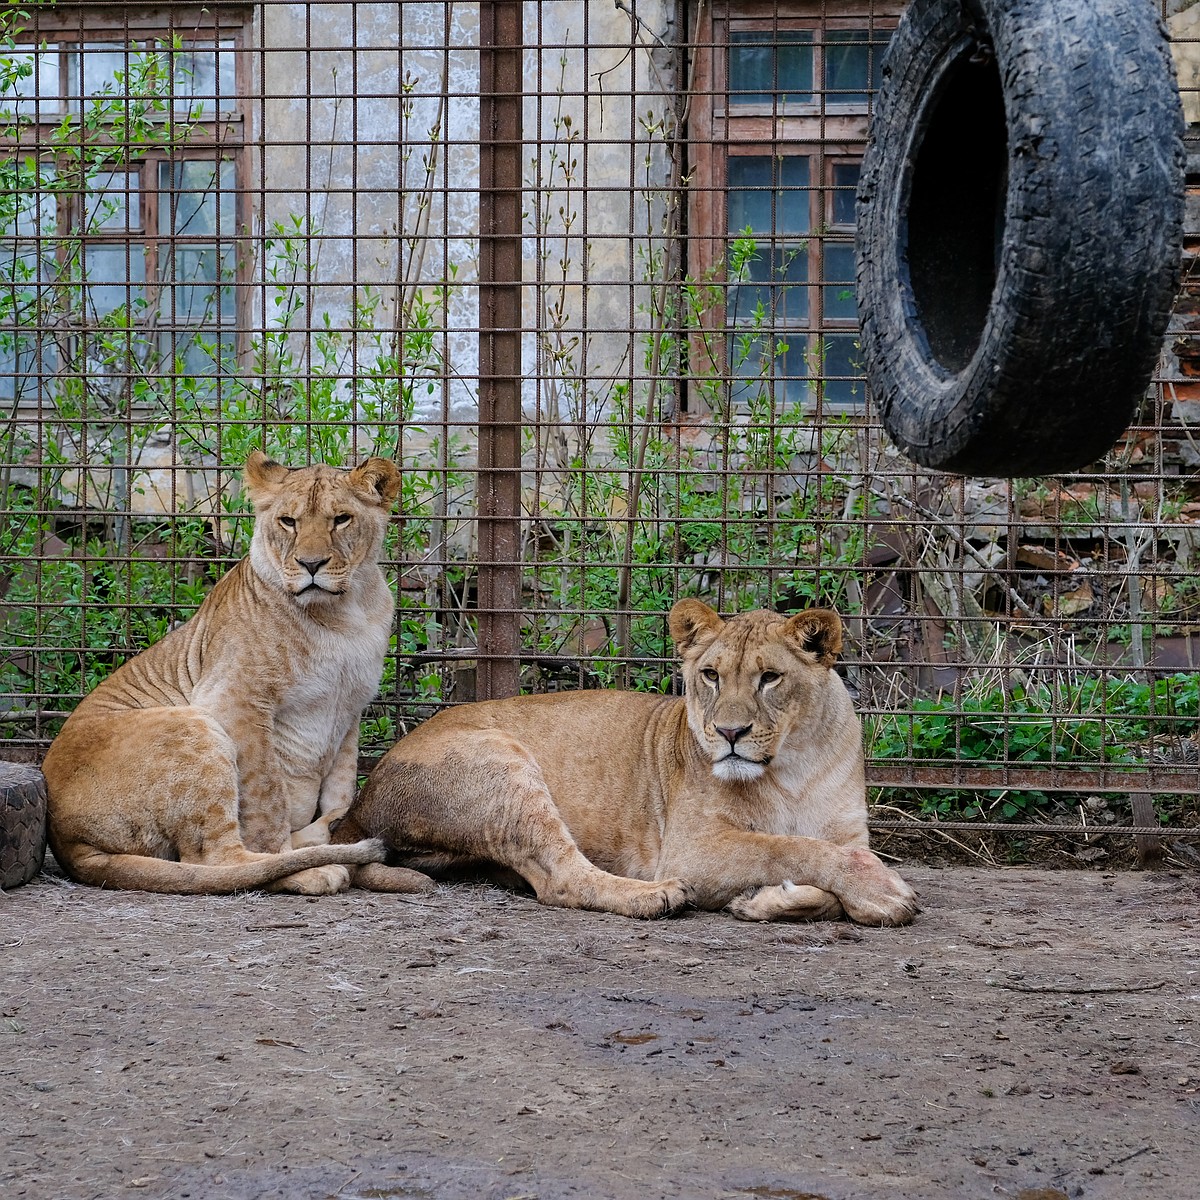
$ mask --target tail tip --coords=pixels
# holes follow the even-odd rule
[[[384,841],[378,838],[365,838],[358,843],[356,848],[359,852],[355,859],[358,863],[384,862],[387,856],[388,848]]]

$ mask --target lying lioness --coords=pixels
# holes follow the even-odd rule
[[[442,712],[399,741],[380,762],[333,837],[335,842],[380,836],[402,864],[437,874],[460,874],[468,863],[500,865],[521,875],[543,903],[647,918],[673,912],[686,902],[753,920],[849,917],[866,924],[895,925],[909,921],[917,909],[914,891],[868,850],[861,730],[845,687],[832,668],[841,645],[841,622],[832,611],[812,610],[789,617],[758,610],[724,621],[705,604],[690,598],[674,605],[669,628],[683,658],[686,699],[608,691],[582,691],[470,704]],[[363,885],[412,891],[431,882],[417,871],[373,866],[359,872]]]
[[[256,451],[247,461],[244,484],[257,514],[250,552],[217,583],[192,618],[122,666],[78,705],[51,746],[42,767],[47,781],[50,845],[61,866],[77,881],[103,886],[175,893],[225,893],[271,885],[278,890],[318,894],[342,890],[351,882],[345,864],[373,864],[385,856],[379,843],[327,846],[329,821],[347,810],[354,793],[361,712],[378,689],[392,624],[393,599],[378,560],[401,475],[392,461],[374,457],[350,472],[323,465],[290,470]]]

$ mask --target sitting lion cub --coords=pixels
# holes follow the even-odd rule
[[[59,863],[77,881],[101,886],[173,893],[227,893],[274,884],[274,889],[321,895],[348,887],[346,864],[377,863],[384,855],[379,842],[326,846],[329,821],[349,807],[355,784],[361,710],[377,692],[391,629],[393,597],[377,561],[400,478],[394,463],[377,457],[349,472],[322,465],[290,470],[255,451],[245,467],[245,485],[257,516],[249,554],[219,581],[191,619],[121,667],[80,702],[53,743],[42,766],[48,786],[49,842]]]
[[[861,728],[843,683],[832,668],[841,645],[841,621],[832,611],[812,610],[789,617],[757,610],[724,621],[704,603],[688,598],[674,605],[669,628],[683,658],[686,699],[598,690],[553,694],[465,705],[441,713],[399,741],[380,762],[332,839],[349,842],[367,835],[381,837],[407,866],[445,874],[474,861],[510,868],[530,884],[542,903],[648,917],[669,913],[688,901],[701,909],[729,908],[737,917],[754,920],[850,917],[865,924],[894,925],[909,921],[917,909],[914,891],[868,850]],[[373,865],[357,873],[364,886],[411,890],[430,881],[415,871]]]

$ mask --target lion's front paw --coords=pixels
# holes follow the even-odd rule
[[[689,901],[691,894],[689,887],[681,880],[676,879],[648,882],[619,877],[601,875],[599,886],[580,903],[577,897],[569,905],[609,911],[636,919],[653,919],[668,916],[678,911]]]
[[[328,865],[304,870],[283,878],[273,885],[272,891],[295,893],[307,895],[330,895],[347,890],[350,885],[350,873],[346,867],[339,865]]]
[[[674,879],[661,881],[654,885],[655,891],[647,894],[651,901],[647,911],[633,914],[638,916],[653,917],[667,916],[675,913],[685,906],[691,899],[691,888],[681,880]]]
[[[747,892],[731,901],[726,909],[739,919],[753,921],[791,920],[798,921],[832,920],[843,916],[842,905],[834,894],[809,885],[797,885],[789,880],[779,885],[766,886]]]
[[[905,924],[912,920],[919,908],[916,892],[912,887],[868,850],[860,847],[849,851],[844,886],[838,890],[838,896],[848,916],[855,921],[864,925],[893,926]]]

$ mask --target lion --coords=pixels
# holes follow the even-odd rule
[[[224,894],[260,888],[316,895],[341,891],[349,885],[348,866],[380,862],[386,850],[375,840],[329,846],[328,824],[347,810],[355,792],[360,714],[378,690],[392,625],[393,597],[378,561],[401,474],[392,461],[374,457],[349,472],[321,464],[292,470],[255,451],[245,465],[244,484],[256,514],[249,553],[215,584],[193,617],[123,665],[82,700],[54,739],[43,764],[48,794],[49,840],[55,857],[72,879],[91,885],[182,894]]]
[[[861,728],[844,684],[833,669],[841,645],[842,625],[836,613],[818,608],[790,616],[755,610],[725,620],[698,599],[682,599],[669,614],[670,631],[683,660],[684,698],[616,691],[559,693],[468,704],[442,712],[399,740],[379,762],[333,837],[334,843],[378,836],[392,849],[391,866],[371,865],[356,882],[379,889],[416,890],[472,869],[497,867],[521,877],[544,904],[648,917],[670,914],[686,903],[749,920],[850,918],[871,925],[898,925],[910,921],[917,908],[914,890],[869,850]]]

